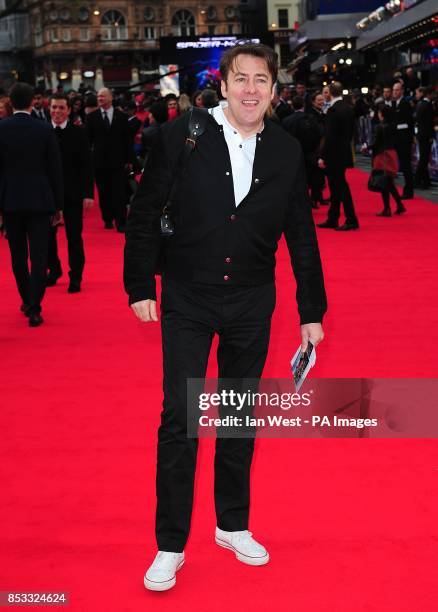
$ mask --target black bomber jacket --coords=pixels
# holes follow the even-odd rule
[[[148,159],[127,221],[124,270],[124,281],[130,304],[146,299],[156,299],[155,277],[158,261],[162,259],[162,272],[181,280],[220,285],[260,285],[274,280],[275,254],[280,237],[284,232],[297,285],[296,293],[301,323],[321,322],[327,307],[320,257],[307,189],[303,157],[299,143],[273,121],[266,119],[263,131],[257,135],[252,181],[249,193],[236,208],[235,203],[231,162],[222,127],[209,114],[205,130],[189,157],[185,173],[181,176],[172,211],[176,234],[163,238],[160,234],[160,218],[169,193],[188,131],[189,112],[179,118],[164,125],[161,134]]]

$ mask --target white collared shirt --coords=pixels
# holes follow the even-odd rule
[[[60,127],[62,130],[66,128],[68,121],[68,119],[61,124],[59,124],[59,125],[53,122],[53,121],[51,122],[54,129],[58,127]]]
[[[24,113],[30,115],[31,115],[31,112],[30,112],[26,110],[14,110],[13,113],[14,115],[18,113]]]
[[[109,120],[111,126],[113,119],[114,112],[114,108],[112,105],[110,108],[106,109],[101,108],[100,110],[102,115],[102,118],[104,118],[104,112],[105,112]]]
[[[234,127],[230,124],[225,115],[223,109],[227,105],[222,103],[217,106],[208,110],[219,125],[223,126],[223,132],[228,148],[230,157],[236,207],[239,205],[249,192],[251,186],[253,171],[253,167],[258,133],[244,139]]]

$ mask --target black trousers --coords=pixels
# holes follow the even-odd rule
[[[431,182],[430,179],[428,167],[430,156],[432,144],[431,140],[428,138],[424,138],[418,137],[419,154],[419,158],[417,167],[415,175],[415,182],[420,186],[429,187]]]
[[[156,489],[157,493],[156,536],[159,550],[181,552],[184,548],[189,532],[191,518],[198,439],[187,437],[187,378],[204,378],[214,333],[219,334],[218,361],[218,374],[221,379],[260,378],[268,351],[271,318],[275,305],[275,283],[254,287],[227,287],[185,283],[164,276],[162,280],[162,329],[164,384],[164,399],[158,438]],[[248,526],[250,495],[250,470],[254,446],[254,438],[218,438],[216,440],[214,494],[218,528],[229,531],[245,530]]]
[[[81,283],[85,261],[84,246],[82,237],[83,223],[83,213],[82,202],[72,205],[67,205],[63,212],[65,228],[68,248],[69,274],[71,281]],[[58,226],[50,228],[49,240],[48,263],[48,269],[54,273],[61,272],[61,263],[58,255],[57,238],[57,234]]]
[[[126,191],[126,178],[124,168],[111,169],[103,168],[96,168],[95,173],[95,178],[99,196],[99,202],[102,218],[105,223],[112,223],[115,219],[116,227],[124,227],[126,223],[127,206]]]
[[[23,304],[27,306],[29,314],[37,314],[41,312],[41,304],[46,288],[46,277],[48,250],[48,238],[51,218],[54,213],[44,212],[4,212],[4,222],[10,250],[13,270],[18,290]],[[30,257],[30,272],[28,263]]]
[[[341,207],[341,202],[343,205],[347,223],[358,224],[358,220],[355,211],[350,188],[346,179],[346,168],[330,166],[326,169],[330,193],[330,204],[328,214],[328,222],[339,223]]]
[[[413,193],[414,185],[412,167],[412,139],[408,137],[399,136],[396,142],[396,149],[399,161],[400,170],[403,174],[405,183],[403,192],[408,194]]]

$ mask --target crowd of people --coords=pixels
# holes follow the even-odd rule
[[[127,92],[115,94],[105,87],[97,92],[84,89],[64,93],[61,88],[51,93],[20,82],[8,93],[0,95],[0,144],[2,197],[0,203],[3,230],[9,241],[13,270],[22,300],[22,309],[32,327],[42,324],[41,302],[46,287],[54,286],[63,273],[57,247],[58,226],[65,226],[68,248],[69,276],[69,293],[80,292],[85,259],[82,235],[83,211],[93,205],[95,184],[104,228],[124,233],[130,201],[135,193],[139,176],[163,124],[174,120],[192,107],[213,108],[221,102],[218,92],[211,87],[188,94],[162,96],[147,92]],[[403,193],[399,193],[394,182],[395,171],[385,172],[387,179],[381,191],[383,207],[378,216],[391,217],[390,196],[395,199],[397,215],[407,212],[403,201],[413,197],[415,186],[427,189],[431,185],[428,166],[437,120],[437,97],[434,87],[421,87],[408,71],[404,78],[396,74],[392,83],[382,86],[376,85],[368,94],[355,89],[346,96],[341,83],[335,81],[320,89],[309,90],[305,83],[277,86],[268,115],[299,141],[304,153],[310,204],[313,208],[328,206],[327,219],[318,227],[346,231],[358,229],[359,223],[346,173],[359,151],[380,159],[385,152],[395,152],[404,178]],[[415,174],[412,168],[412,150],[415,140],[418,144],[419,158]],[[43,225],[40,217],[33,212],[47,212]],[[323,196],[327,181],[329,192],[327,197]],[[342,207],[346,219],[340,224]],[[30,254],[31,270],[27,267]]]

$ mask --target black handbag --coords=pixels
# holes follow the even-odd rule
[[[187,166],[188,160],[190,155],[195,148],[197,139],[203,134],[206,124],[208,111],[201,108],[193,107],[190,111],[190,115],[188,127],[188,135],[185,141],[184,147],[179,160],[178,169],[167,199],[166,205],[164,206],[160,220],[160,232],[163,237],[168,237],[174,235],[175,231],[175,226],[172,217],[172,207],[179,185],[180,180]]]
[[[379,169],[373,169],[369,177],[368,184],[368,190],[374,192],[382,193],[388,189],[388,177],[387,173],[383,170]]]

